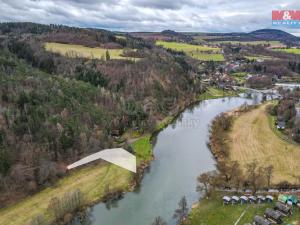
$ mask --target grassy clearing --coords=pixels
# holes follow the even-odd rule
[[[173,42],[158,41],[157,40],[156,45],[164,46],[162,47],[178,51],[182,51],[186,53],[188,55],[196,59],[203,61],[224,61],[224,57],[221,53],[221,49],[219,48],[212,47],[200,45],[195,45],[183,43]]]
[[[272,60],[276,59],[276,58],[269,56],[260,55],[257,55],[253,56],[246,56],[244,57],[250,60],[256,60],[254,61],[261,60]]]
[[[132,173],[124,169],[114,165],[106,163],[100,163],[100,164],[88,166],[77,170],[72,171],[69,175],[60,180],[52,187],[47,188],[40,192],[23,200],[16,204],[0,210],[0,225],[28,225],[31,219],[40,214],[45,216],[48,224],[54,221],[54,216],[48,212],[47,207],[52,197],[61,197],[66,193],[79,189],[83,194],[87,205],[100,201],[104,194],[105,188],[108,184],[111,191],[120,190],[129,191],[132,177]],[[152,154],[152,146],[150,142],[150,135],[145,135],[132,144],[132,146],[136,154],[138,164],[142,161],[147,161],[151,160]]]
[[[240,84],[245,82],[246,78],[245,78],[247,74],[246,72],[234,72],[236,73],[231,73],[230,76],[234,77],[235,80],[239,83],[240,83]]]
[[[221,54],[216,54],[218,53],[214,54],[206,53],[196,52],[194,52],[190,54],[193,58],[203,61],[223,61],[225,60],[223,55]]]
[[[166,117],[160,122],[156,125],[155,130],[158,131],[162,130],[164,128],[173,121],[174,117],[172,116],[168,116]]]
[[[150,140],[152,135],[148,134],[146,135],[145,135],[140,138],[131,145],[134,150],[135,153],[137,157],[137,161],[138,165],[142,160],[147,162],[151,160],[152,158],[152,145]]]
[[[93,59],[91,58],[102,59],[106,60],[106,51],[108,51],[111,59],[122,59],[137,60],[136,58],[128,57],[124,57],[122,56],[123,52],[123,49],[108,49],[96,47],[96,48],[87,47],[80,45],[67,44],[55,43],[46,42],[44,46],[47,51],[52,51],[50,52],[58,53],[65,56],[74,58],[77,57],[88,58]]]
[[[117,35],[116,36],[117,39],[122,39],[126,40],[127,38],[125,36]]]
[[[294,49],[288,48],[290,49],[286,48],[281,48],[283,49],[272,49],[275,51],[280,51],[293,54],[300,54],[300,49]]]
[[[263,215],[266,208],[272,208],[274,204],[263,204],[231,205],[223,206],[222,199],[221,195],[217,195],[212,199],[205,199],[201,200],[198,206],[192,209],[189,218],[188,225],[197,225],[201,224],[206,225],[233,225],[238,219],[242,213],[246,210],[246,212],[237,225],[242,225],[246,223],[252,223],[255,215]],[[285,218],[284,223],[285,224],[289,223],[293,225],[299,224],[300,220],[300,213],[296,208],[294,214],[290,217]]]
[[[242,114],[235,119],[232,129],[229,134],[229,138],[230,160],[236,160],[243,166],[256,159],[260,165],[264,166],[273,165],[274,167],[274,175],[272,181],[274,183],[278,183],[282,181],[288,181],[291,183],[297,182],[297,176],[300,176],[300,145],[293,144],[280,138],[272,129],[270,125],[268,114],[266,111],[266,107],[270,102],[250,111]]]
[[[237,96],[238,93],[236,91],[232,91],[226,90],[224,91],[220,89],[212,87],[209,87],[204,93],[197,97],[199,98],[196,99],[201,100],[214,99],[218,98],[234,96]]]
[[[48,212],[47,207],[52,197],[62,197],[65,193],[80,189],[84,196],[86,203],[89,204],[100,200],[103,196],[106,185],[110,186],[111,190],[118,190],[120,189],[129,190],[129,183],[131,179],[131,175],[129,171],[110,164],[98,165],[86,167],[73,172],[68,176],[62,179],[54,186],[50,188],[47,188],[40,192],[23,200],[12,206],[5,208],[0,211],[0,224],[11,225],[25,225],[29,224],[30,220],[39,214],[44,215],[49,225],[54,220],[54,216]]]

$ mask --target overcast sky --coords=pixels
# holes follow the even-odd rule
[[[50,23],[61,24],[84,27],[94,27],[112,30],[127,31],[161,31],[167,29],[179,31],[208,32],[230,32],[234,31],[238,32],[242,31],[247,32],[258,29],[267,28],[271,28],[271,11],[274,9],[296,9],[300,10],[300,0],[0,0],[0,21],[28,21],[48,24]],[[300,29],[282,29],[294,33],[300,34]]]

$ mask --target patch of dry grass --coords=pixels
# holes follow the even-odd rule
[[[229,134],[229,139],[230,159],[239,161],[239,163],[243,166],[256,159],[262,166],[274,165],[274,175],[272,181],[274,183],[278,183],[282,181],[288,181],[291,183],[297,182],[297,176],[300,176],[300,145],[294,144],[287,142],[274,133],[270,125],[266,109],[267,103],[261,106],[248,112],[242,114],[235,119],[230,133]]]
[[[53,222],[53,215],[48,212],[47,207],[52,197],[62,197],[65,193],[80,189],[84,196],[85,202],[88,204],[98,201],[102,198],[106,185],[109,185],[111,190],[128,189],[131,178],[131,172],[111,164],[97,164],[99,165],[90,166],[77,170],[68,176],[60,180],[55,186],[47,188],[40,192],[23,200],[16,204],[9,207],[5,208],[0,211],[0,225],[26,225],[30,223],[31,219],[40,214],[45,216],[48,223]]]
[[[86,47],[82,45],[66,44],[57,43],[49,42],[45,42],[44,46],[46,50],[51,52],[58,53],[67,57],[73,58],[78,57],[83,58],[87,58],[104,59],[104,61],[106,57],[106,53],[108,50],[111,59],[123,59],[138,60],[138,59],[130,57],[126,57],[122,56],[123,52],[124,49],[108,49],[97,47],[93,48],[89,47]]]

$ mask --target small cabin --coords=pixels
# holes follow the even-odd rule
[[[281,203],[286,203],[288,200],[288,196],[281,194],[278,196],[278,201],[283,202]]]
[[[261,195],[257,196],[257,202],[260,204],[265,202],[266,201],[266,197]]]
[[[257,202],[257,198],[254,196],[249,196],[249,202],[252,203],[256,203]]]
[[[289,202],[293,205],[294,204],[295,206],[298,202],[298,200],[296,196],[294,195],[291,195],[287,196],[287,199],[288,197],[287,202]]]
[[[241,196],[240,199],[241,204],[245,204],[248,203],[248,197],[244,196]]]
[[[228,196],[224,196],[223,199],[223,204],[229,204],[231,202],[231,198]]]
[[[266,198],[266,202],[271,203],[273,202],[274,198],[273,196],[269,195],[267,195]]]
[[[291,213],[291,206],[288,206],[280,202],[277,202],[275,205],[274,209],[280,211],[282,214],[287,215],[291,215],[292,211]]]
[[[280,130],[284,130],[286,128],[286,124],[285,121],[278,121],[277,124],[277,129]]]
[[[263,217],[256,215],[254,219],[254,224],[257,225],[271,225],[275,223],[272,223],[272,222],[268,220]]]
[[[237,204],[239,202],[240,198],[237,196],[232,196],[231,199],[231,203],[233,204]]]
[[[282,218],[282,214],[278,211],[272,210],[274,209],[267,208],[265,212],[265,216],[266,218],[275,222],[278,224],[281,224],[283,222],[281,218]]]

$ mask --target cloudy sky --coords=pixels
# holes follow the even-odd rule
[[[256,29],[267,28],[271,28],[271,11],[274,9],[296,9],[300,10],[300,0],[0,0],[0,21],[28,21],[48,24],[50,23],[61,24],[84,27],[94,27],[112,30],[129,31],[161,31],[165,29],[170,29],[178,31],[209,32],[224,32],[241,31],[248,32]],[[283,29],[290,32],[300,34],[300,29],[295,29],[291,30]]]

